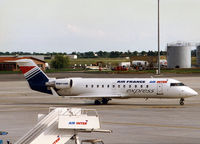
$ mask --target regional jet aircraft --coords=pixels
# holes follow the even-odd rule
[[[180,105],[184,105],[184,98],[198,95],[198,93],[192,89],[180,82],[174,79],[164,78],[72,78],[62,78],[64,79],[49,78],[32,60],[28,59],[21,59],[16,61],[29,84],[30,88],[33,90],[41,92],[55,95],[60,96],[64,96],[72,98],[82,98],[93,99],[95,104],[107,104],[109,100],[113,99],[142,98],[149,99],[147,98],[172,99],[180,99]]]

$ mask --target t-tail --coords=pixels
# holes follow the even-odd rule
[[[31,60],[29,59],[21,59],[14,61],[19,65],[20,69],[24,75],[24,76],[28,82],[31,89],[37,91],[45,93],[52,94],[51,90],[49,90],[45,84],[45,83],[49,81],[49,79],[47,75]]]

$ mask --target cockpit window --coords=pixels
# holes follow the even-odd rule
[[[171,83],[170,86],[186,86],[182,83]]]

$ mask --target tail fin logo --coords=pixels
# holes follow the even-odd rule
[[[29,71],[35,67],[36,66],[20,66],[20,69],[24,75],[26,73]]]
[[[49,81],[48,77],[45,74],[37,65],[33,60],[29,59],[20,59],[16,61],[13,62],[15,62],[19,65],[20,69],[24,75],[24,76],[28,82],[30,87],[32,88],[30,89],[37,91],[50,94],[52,93],[51,90],[47,89],[46,85],[44,84]]]
[[[21,66],[20,68],[24,75],[27,80],[28,80],[36,75],[41,72],[40,68],[35,66]]]

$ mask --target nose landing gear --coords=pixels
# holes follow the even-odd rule
[[[108,104],[108,102],[110,99],[103,98],[102,100],[102,104],[105,104],[103,105]]]
[[[181,98],[180,101],[180,105],[184,105],[184,98]]]

